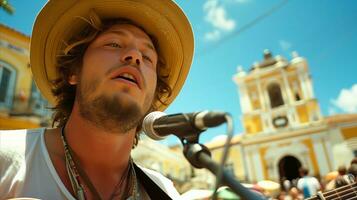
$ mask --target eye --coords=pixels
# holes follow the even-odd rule
[[[143,57],[146,61],[147,60],[152,63],[152,60],[149,56],[143,55]]]
[[[115,48],[119,48],[123,47],[119,44],[114,42],[112,42],[105,45],[106,46],[107,46]]]

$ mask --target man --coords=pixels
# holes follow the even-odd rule
[[[332,180],[326,184],[325,189],[327,191],[341,187],[346,185],[350,183],[349,178],[348,180],[347,169],[344,165],[340,165],[342,166],[339,166],[337,171],[338,173],[337,177],[336,177]]]
[[[301,178],[298,180],[297,187],[303,194],[304,198],[307,198],[316,195],[317,193],[321,188],[319,181],[314,177],[308,175],[309,172],[307,168],[301,167],[299,170],[299,171]]]
[[[143,117],[152,110],[163,110],[172,102],[179,92],[187,76],[193,55],[193,35],[191,27],[184,13],[173,1],[165,0],[90,0],[50,0],[37,16],[32,35],[30,61],[34,78],[43,95],[54,105],[54,129],[45,129],[10,131],[0,132],[0,199],[27,197],[43,199],[178,199],[179,195],[173,186],[172,182],[156,172],[135,165],[130,158],[130,153],[137,143]]]
[[[352,179],[352,180],[349,181],[353,182],[357,182],[357,157],[355,157],[355,159],[354,157],[350,163],[350,167],[348,169],[349,179]],[[354,181],[353,179],[354,178]]]

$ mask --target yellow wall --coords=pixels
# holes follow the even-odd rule
[[[242,162],[242,155],[241,148],[238,143],[237,145],[232,145],[229,150],[228,159],[227,157],[226,163],[232,163],[234,167],[234,172],[235,176],[242,180],[243,179],[245,178],[245,173],[244,166]],[[216,162],[220,163],[222,158],[223,152],[223,147],[218,147],[220,148],[211,149],[212,157],[212,159]]]
[[[260,95],[259,93],[256,85],[252,85],[247,87],[250,101],[252,106],[253,110],[256,110],[261,108],[259,97]],[[254,96],[255,94],[255,98]]]
[[[28,58],[24,58],[23,56],[15,55],[11,52],[3,50],[2,50],[1,54],[0,59],[1,60],[7,63],[16,70],[15,90],[14,95],[18,95],[22,91],[25,95],[28,99],[31,91],[31,84],[32,79],[30,67],[28,67]]]
[[[316,156],[323,156],[321,155],[316,155],[316,154],[313,147],[312,139],[310,138],[306,139],[301,142],[309,149],[309,156],[313,166],[315,174],[312,175],[318,175],[320,173],[319,170],[318,164]]]
[[[296,107],[297,113],[298,114],[300,123],[305,123],[310,122],[310,118],[309,117],[313,115],[315,113],[319,113],[319,106],[316,100],[311,100],[302,105],[300,105]]]
[[[309,120],[308,110],[305,104],[304,105],[298,106],[296,108],[299,119],[299,122],[302,123],[307,123]]]
[[[296,67],[295,67],[292,65],[288,66],[290,67],[285,68],[286,72],[291,73],[297,73],[297,71]]]
[[[262,166],[263,174],[265,180],[268,180],[269,178],[268,167],[265,159],[265,155],[268,149],[267,147],[261,147],[259,150],[260,158]]]
[[[31,114],[32,111],[29,104],[29,100],[31,96],[32,79],[32,75],[29,62],[29,51],[30,37],[23,34],[9,27],[0,24],[0,38],[1,42],[0,49],[0,60],[5,63],[9,65],[15,72],[15,81],[14,85],[10,85],[12,90],[12,95],[13,95],[11,108],[10,106],[2,106],[0,109],[0,129],[13,129],[32,128],[36,128],[40,126],[40,117],[33,117],[29,118],[26,114]],[[9,113],[15,113],[23,116],[13,116]],[[26,115],[21,115],[25,113]]]
[[[310,100],[307,104],[307,107],[309,111],[309,114],[312,115],[314,114],[312,113],[319,113],[320,111],[319,105],[316,99],[312,99],[314,100]]]
[[[0,24],[0,40],[4,41],[8,43],[17,48],[20,48],[24,50],[23,52],[19,52],[12,49],[2,46],[0,46],[0,52],[1,50],[0,58],[3,62],[7,63],[13,67],[16,71],[15,89],[14,93],[15,97],[22,93],[25,95],[26,99],[28,99],[30,94],[31,90],[32,77],[29,62],[29,47],[30,39],[29,37],[9,28],[4,26]]]
[[[243,121],[245,129],[248,134],[252,134],[257,133],[262,131],[262,121],[259,114],[254,116],[243,116]]]

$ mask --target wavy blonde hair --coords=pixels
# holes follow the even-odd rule
[[[171,95],[172,90],[166,81],[168,77],[164,72],[166,67],[165,62],[159,52],[159,48],[157,40],[153,36],[149,34],[140,26],[130,20],[122,18],[102,20],[93,13],[89,19],[81,17],[77,17],[85,22],[84,28],[79,33],[75,35],[67,41],[65,41],[65,47],[62,54],[59,55],[57,59],[56,66],[59,76],[53,83],[52,93],[56,97],[57,103],[53,108],[53,127],[61,127],[65,125],[72,111],[76,93],[76,86],[69,84],[68,80],[71,75],[81,73],[82,61],[85,51],[94,39],[101,33],[105,31],[114,25],[121,24],[131,24],[143,30],[151,39],[158,53],[157,74],[157,85],[155,93],[154,101],[158,101],[166,105],[162,99]],[[139,139],[141,128],[141,122],[136,131],[134,147],[137,145]],[[153,102],[148,113],[157,109]]]

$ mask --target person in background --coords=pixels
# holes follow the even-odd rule
[[[354,182],[357,182],[357,162],[353,163],[352,161],[351,164],[349,168],[348,169],[348,174],[354,176],[351,178],[354,178]]]
[[[292,187],[289,192],[289,198],[286,199],[289,200],[300,200],[304,199],[303,195],[302,194],[296,187]]]
[[[287,198],[287,193],[285,191],[281,191],[274,200],[286,200]]]
[[[307,198],[317,194],[317,193],[321,188],[321,186],[318,180],[314,177],[308,175],[309,172],[307,168],[301,167],[299,170],[299,171],[301,178],[298,180],[297,187],[302,193],[304,198]]]
[[[282,181],[282,185],[285,192],[288,192],[292,186],[291,181],[285,177],[283,177]]]
[[[338,167],[338,173],[337,177],[332,180],[326,185],[325,190],[327,191],[341,187],[350,183],[347,173],[347,168],[343,165],[342,165]]]

